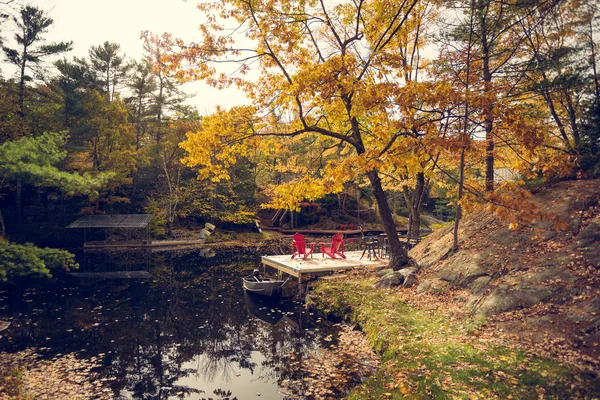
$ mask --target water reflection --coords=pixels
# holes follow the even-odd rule
[[[58,280],[51,288],[15,290],[5,294],[0,301],[0,318],[13,322],[0,343],[2,351],[15,351],[37,346],[47,356],[77,352],[84,358],[99,357],[102,362],[99,378],[108,380],[114,393],[126,398],[147,399],[185,398],[190,399],[243,399],[260,394],[263,399],[301,398],[301,393],[282,394],[278,386],[283,380],[296,378],[302,373],[286,365],[286,356],[296,353],[298,358],[320,346],[323,338],[331,332],[327,326],[309,329],[314,322],[293,301],[272,302],[245,296],[241,286],[241,277],[249,273],[256,265],[255,259],[220,260],[219,264],[201,257],[196,251],[182,254],[164,253],[145,255],[133,263],[130,253],[124,263],[130,270],[141,269],[150,271],[151,280],[122,279],[98,280]],[[97,271],[96,265],[86,255],[84,270]],[[103,255],[99,255],[98,267],[106,269]],[[111,266],[120,265],[118,260],[111,258]]]

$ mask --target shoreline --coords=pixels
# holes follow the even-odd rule
[[[346,399],[453,398],[457,397],[480,398],[566,398],[579,399],[596,398],[600,392],[600,382],[598,366],[576,360],[566,362],[570,358],[556,358],[540,349],[519,342],[507,332],[489,322],[471,317],[463,312],[458,304],[448,301],[448,297],[416,294],[412,289],[394,289],[380,290],[374,288],[375,277],[357,273],[349,273],[344,278],[318,282],[307,300],[307,305],[326,317],[357,324],[367,337],[372,347],[383,361],[379,371],[349,393]]]

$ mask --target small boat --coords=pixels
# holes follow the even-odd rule
[[[0,332],[5,330],[6,329],[10,326],[11,322],[7,321],[4,321],[0,320]],[[2,335],[0,335],[0,338],[2,338]]]
[[[275,295],[280,294],[282,286],[288,281],[278,280],[274,280],[267,278],[261,277],[256,269],[255,269],[252,275],[247,276],[242,278],[243,280],[243,286],[246,291],[265,296],[271,296]]]

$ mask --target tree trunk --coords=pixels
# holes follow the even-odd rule
[[[373,189],[374,195],[378,205],[380,215],[390,246],[390,262],[389,267],[395,270],[399,269],[406,265],[409,261],[409,257],[406,248],[402,246],[398,237],[394,220],[390,209],[385,191],[383,189],[379,175],[375,168],[367,173],[371,185]]]
[[[367,176],[373,190],[373,194],[378,204],[379,212],[390,247],[390,258],[389,267],[395,270],[397,270],[408,264],[410,258],[406,249],[400,242],[391,210],[388,201],[387,196],[382,186],[378,172],[375,168],[367,172]],[[358,121],[355,116],[350,118],[352,129],[353,145],[359,155],[364,154],[365,150],[361,135]],[[343,99],[347,104],[347,109],[350,113],[351,107],[350,100],[347,97]]]
[[[25,93],[24,95],[25,89],[25,76],[26,64],[28,55],[27,50],[27,46],[24,45],[22,58],[20,68],[20,74],[19,87],[18,96],[19,108],[18,112],[22,119],[24,117],[24,101]]]
[[[157,114],[156,116],[157,120],[157,125],[158,129],[156,131],[156,143],[162,143],[162,132],[161,130],[162,126],[161,121],[162,123],[163,111],[163,100],[164,84],[162,74],[159,73],[158,77],[159,79],[159,88]]]
[[[22,180],[19,178],[16,183],[16,192],[15,199],[16,203],[17,225],[18,229],[22,231],[23,225],[23,221],[22,198]]]
[[[3,217],[3,215],[1,209],[0,210],[0,234],[2,237],[6,237],[6,232],[5,223]]]
[[[469,35],[467,46],[466,72],[465,89],[465,111],[462,129],[461,144],[461,152],[459,166],[458,198],[457,200],[453,234],[453,251],[457,251],[459,247],[458,240],[458,233],[460,221],[462,217],[462,207],[461,202],[464,190],[464,180],[465,160],[466,142],[469,133],[468,129],[469,115],[469,99],[471,56],[473,29],[473,16],[475,8],[473,0],[471,1],[470,10]]]
[[[454,223],[453,236],[453,251],[457,251],[459,247],[458,242],[458,232],[460,220],[462,217],[462,206],[460,202],[462,200],[464,187],[464,177],[465,155],[465,146],[463,142],[460,159],[459,168],[458,198],[456,208],[455,219]]]
[[[492,86],[492,73],[490,67],[490,45],[488,42],[486,19],[482,19],[481,24],[482,65],[482,75],[484,86],[484,93],[485,103],[483,112],[484,116],[483,126],[484,124],[486,146],[485,167],[485,190],[491,193],[494,189],[494,159],[495,139],[493,135],[493,126],[494,120],[493,111],[495,95]]]
[[[17,138],[19,138],[25,135],[25,108],[24,104],[25,94],[25,78],[26,64],[28,55],[27,50],[27,46],[24,45],[22,59],[20,67],[20,74],[18,94],[18,109],[17,114],[19,118],[17,125],[18,129]]]
[[[595,18],[589,18],[589,29],[588,34],[590,39],[589,43],[591,54],[591,59],[593,74],[596,102],[600,97],[600,84],[599,82],[596,61],[596,56],[595,43],[593,38],[594,28],[593,23]],[[593,16],[593,11],[592,14]]]
[[[579,150],[581,145],[581,141],[580,136],[578,123],[575,108],[570,94],[565,89],[564,93],[568,112],[569,120],[574,142],[575,149]]]
[[[403,193],[406,205],[408,206],[409,216],[408,237],[420,237],[420,226],[421,222],[420,215],[420,211],[426,187],[425,180],[425,176],[423,172],[418,172],[416,178],[416,184],[414,189],[409,189],[408,187],[404,187]]]
[[[485,162],[486,166],[485,171],[485,189],[488,193],[494,191],[494,159],[495,141],[493,135],[493,120],[491,108],[490,110],[486,110],[486,114],[484,122],[484,127],[486,134],[486,151]]]
[[[284,219],[288,212],[288,210],[285,210],[282,214],[280,218],[279,219],[278,223],[279,227],[283,227],[283,223]]]
[[[112,101],[111,95],[110,84],[110,59],[107,64],[106,81],[107,88],[106,86],[107,94],[107,99],[110,101]]]
[[[279,223],[278,222],[280,215],[283,211],[283,209],[278,209],[274,215],[271,219],[271,226],[275,226]]]
[[[420,237],[420,213],[421,212],[417,211],[412,214],[410,219],[409,222],[409,231],[408,236],[409,238]]]
[[[359,225],[360,223],[360,217],[361,219],[360,212],[360,188],[357,184],[357,221]]]
[[[543,68],[539,68],[542,79],[542,83],[540,91],[555,123],[560,133],[564,145],[568,147],[569,151],[573,151],[573,147],[568,136],[561,118],[556,110],[555,102],[552,98],[550,88],[551,84],[546,72]],[[525,37],[526,37],[535,60],[538,65],[544,65],[544,61],[535,42],[532,37],[532,32],[523,25],[523,32]]]

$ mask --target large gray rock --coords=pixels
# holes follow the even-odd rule
[[[555,287],[539,285],[532,285],[528,284],[508,285],[500,285],[493,290],[485,299],[478,308],[477,313],[484,316],[488,316],[515,309],[527,308],[546,300],[550,299],[557,292]]]
[[[441,293],[447,290],[450,285],[449,281],[445,281],[437,278],[432,278],[434,279],[429,279],[421,282],[417,288],[417,293],[422,293],[426,292],[433,293]]]
[[[402,286],[406,288],[409,288],[414,286],[417,285],[418,281],[416,275],[414,274],[410,274],[406,276],[405,275],[404,280]]]
[[[478,277],[472,282],[468,285],[468,288],[472,293],[477,294],[483,291],[484,288],[489,284],[492,279],[490,276],[484,275],[485,276],[480,276]]]
[[[416,267],[407,267],[409,268],[404,268],[400,270],[396,271],[405,277],[416,274],[416,273],[418,270],[418,268]]]
[[[379,280],[375,285],[376,288],[383,289],[389,289],[389,288],[401,285],[404,281],[404,276],[397,272],[393,272],[386,275]]]
[[[394,270],[390,268],[386,268],[376,272],[377,276],[381,278],[394,272]]]
[[[452,286],[463,287],[467,286],[479,277],[487,275],[487,271],[480,266],[474,259],[473,255],[466,251],[465,253],[458,256],[453,262],[448,264],[443,268],[440,271],[437,275],[439,279],[450,282]]]
[[[411,269],[415,269],[413,270],[418,271],[421,267],[421,265],[417,263],[416,259],[410,258],[408,262],[408,263],[401,267],[396,267],[399,268],[395,270],[397,270],[410,268]]]
[[[581,230],[577,236],[576,248],[580,249],[584,257],[588,263],[597,267],[600,266],[600,246],[597,245],[600,241],[600,217],[595,217],[585,228]]]

